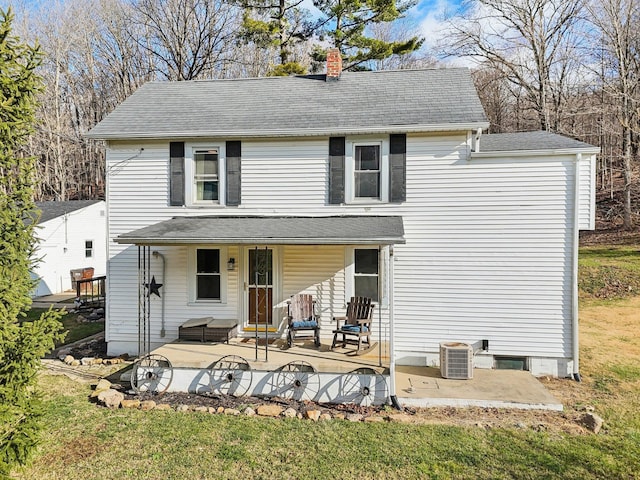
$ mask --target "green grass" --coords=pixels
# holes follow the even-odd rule
[[[33,464],[16,472],[17,478],[33,480],[79,478],[88,480],[156,478],[181,479],[355,479],[542,478],[575,479],[634,478],[640,470],[638,410],[624,412],[624,417],[610,413],[613,421],[606,434],[581,436],[504,428],[486,429],[435,425],[372,424],[337,421],[314,423],[308,421],[237,417],[209,414],[127,410],[111,411],[87,402],[89,387],[61,377],[44,376],[40,385],[50,393],[46,402],[45,433]]]
[[[584,247],[580,249],[579,260],[579,286],[582,298],[590,299],[617,299],[640,295],[640,249],[636,246],[621,246],[619,247]]]
[[[63,327],[67,334],[65,337],[63,344],[69,344],[100,332],[104,330],[104,321],[98,322],[79,323],[77,319],[79,314],[67,312],[62,318]],[[31,321],[39,318],[41,314],[48,309],[36,308],[32,308],[27,314],[23,321]]]

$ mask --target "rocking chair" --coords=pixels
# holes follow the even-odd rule
[[[296,294],[291,297],[291,300],[287,301],[288,309],[287,322],[288,320],[287,343],[288,347],[292,346],[298,332],[303,331],[312,331],[315,346],[320,348],[320,328],[315,313],[315,302],[310,294]]]
[[[344,348],[347,343],[357,345],[356,354],[358,354],[363,347],[370,348],[371,344],[370,336],[374,305],[372,303],[372,299],[367,297],[352,297],[348,303],[346,315],[341,317],[334,317],[337,329],[333,331],[333,340],[331,349],[335,348],[337,343],[341,343]],[[342,336],[341,340],[338,340],[338,335]]]

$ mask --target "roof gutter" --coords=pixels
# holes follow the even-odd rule
[[[471,158],[487,158],[524,157],[537,156],[560,155],[594,154],[598,154],[600,151],[600,147],[585,147],[583,148],[544,149],[532,150],[522,150],[500,151],[471,152]]]
[[[235,238],[228,238],[220,239],[203,237],[199,238],[158,238],[124,237],[115,237],[114,242],[119,244],[142,245],[181,245],[210,244],[212,243],[230,245],[248,244],[252,245],[257,243],[262,244],[267,243],[271,245],[381,245],[406,244],[405,238],[369,238],[365,239],[347,238],[338,238],[325,240],[316,238]]]
[[[98,140],[140,140],[163,139],[194,139],[219,137],[230,138],[300,137],[344,135],[388,133],[420,133],[454,131],[475,131],[489,127],[489,122],[473,122],[471,123],[450,123],[417,125],[391,125],[371,127],[365,126],[338,128],[315,128],[256,130],[238,131],[214,131],[194,133],[193,131],[176,131],[140,133],[130,132],[104,133],[89,131],[83,137]]]

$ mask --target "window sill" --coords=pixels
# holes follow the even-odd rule
[[[197,306],[211,304],[223,304],[227,303],[220,300],[209,300],[204,299],[200,300],[192,300],[187,303],[187,306]]]

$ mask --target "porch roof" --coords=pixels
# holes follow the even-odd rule
[[[117,236],[115,242],[122,244],[151,245],[169,245],[210,243],[227,244],[332,245],[342,245],[357,244],[380,245],[405,244],[402,216],[330,216],[320,217],[298,216],[188,216],[177,217]]]

